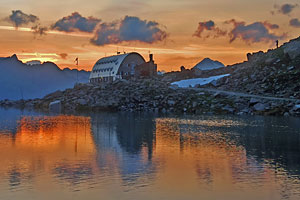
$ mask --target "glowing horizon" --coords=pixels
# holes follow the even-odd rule
[[[57,0],[46,2],[17,0],[13,3],[6,1],[1,5],[0,20],[1,46],[0,57],[8,57],[15,54],[24,62],[35,60],[55,62],[60,68],[76,68],[74,61],[79,56],[79,69],[91,70],[97,60],[105,56],[115,55],[117,51],[124,52],[139,52],[147,61],[149,52],[153,53],[155,61],[158,65],[158,69],[167,71],[178,70],[182,65],[190,69],[204,58],[208,57],[228,65],[244,61],[247,53],[263,50],[264,51],[275,46],[274,40],[279,39],[280,44],[299,36],[299,21],[300,7],[297,0],[286,1],[282,0],[275,1],[271,0],[245,2],[241,0],[234,0],[230,3],[219,0],[213,0],[209,2],[190,0],[185,2],[168,0],[164,2],[153,0],[149,2],[144,1],[128,0],[120,2],[119,0],[98,2],[94,0],[61,2]],[[126,20],[130,20],[138,25],[145,23],[145,27],[150,29],[138,34],[125,32],[116,28],[116,24],[126,24]],[[76,25],[76,27],[62,26],[63,19],[72,21],[76,16],[87,21],[87,27]],[[27,22],[8,20],[8,16],[12,16],[12,11],[19,10],[23,13],[25,17],[35,17]],[[292,6],[292,10],[283,10],[282,5],[287,4]],[[110,32],[116,31],[115,35],[107,36],[108,32],[100,32],[107,28]],[[116,37],[116,34],[127,34]],[[102,24],[106,26],[101,28]]]

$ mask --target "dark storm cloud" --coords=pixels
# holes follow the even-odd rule
[[[117,23],[103,23],[98,26],[98,27],[93,38],[91,39],[91,43],[92,43],[99,46],[107,44],[115,44],[121,42],[119,31],[119,28]]]
[[[272,11],[272,14],[276,14],[275,13],[275,12],[279,13],[286,15],[290,14],[294,9],[295,8],[299,5],[297,4],[291,4],[285,3],[287,4],[284,4],[280,6],[279,5],[275,5],[274,8],[277,10],[275,11],[276,12]]]
[[[300,28],[300,23],[299,19],[295,18],[293,19],[291,19],[289,23],[290,25],[290,26],[298,28]]]
[[[93,32],[95,28],[101,21],[102,20],[93,17],[89,17],[87,18],[82,16],[77,12],[75,12],[70,15],[58,20],[51,28],[60,31],[69,32],[80,31],[85,32],[89,32],[89,33]]]
[[[31,14],[26,14],[24,13],[20,10],[13,10],[11,15],[7,18],[7,22],[8,21],[14,24],[15,27],[20,27],[18,26],[26,25],[30,23],[35,23],[40,19],[36,16]]]
[[[209,21],[199,22],[197,29],[193,35],[194,36],[201,38],[203,34],[204,31],[209,31],[210,33],[211,34],[204,36],[207,38],[211,36],[216,37],[227,35],[225,34],[228,32],[224,31],[223,31],[215,25],[214,21],[210,20]]]
[[[225,23],[229,23],[233,24],[234,28],[230,31],[229,35],[230,39],[230,43],[234,41],[238,38],[248,43],[269,42],[271,42],[279,39],[283,39],[286,35],[277,35],[273,33],[270,32],[270,30],[279,28],[279,26],[275,24],[271,24],[267,22],[255,22],[251,24],[247,25],[246,24],[245,22],[239,22],[233,19]]]
[[[151,21],[142,20],[137,17],[127,16],[123,19],[112,23],[102,23],[98,25],[95,35],[91,40],[93,44],[101,46],[107,44],[115,44],[120,43],[124,41],[130,42],[131,41],[138,41],[146,43],[153,43],[159,41],[163,41],[167,38],[167,34],[160,26],[157,22]]]

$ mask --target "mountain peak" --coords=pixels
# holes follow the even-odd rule
[[[218,61],[215,61],[209,58],[204,58],[203,60],[193,67],[193,69],[206,70],[211,70],[221,68],[226,66],[222,63]]]
[[[213,60],[207,57],[202,60],[203,61],[213,61]]]
[[[16,54],[14,54],[9,58],[16,60],[18,60],[18,58]]]
[[[13,56],[7,57],[0,57],[0,62],[11,62],[16,63],[21,62],[22,63],[18,58],[16,54],[11,55]]]

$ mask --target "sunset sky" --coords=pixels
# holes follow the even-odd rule
[[[153,54],[159,70],[178,70],[182,64],[187,68],[191,68],[205,57],[220,61],[227,65],[246,60],[246,53],[275,47],[275,40],[279,40],[280,44],[300,35],[300,0],[254,0],[250,1],[242,0],[185,0],[100,0],[70,0],[66,1],[58,0],[45,1],[33,0],[1,0],[0,9],[0,57],[6,57],[15,54],[24,62],[32,60],[50,61],[54,62],[61,68],[69,67],[75,68],[74,59],[79,56],[79,69],[91,70],[96,61],[102,57],[116,54],[117,50],[123,52],[135,51],[141,53],[147,61],[149,51]]]

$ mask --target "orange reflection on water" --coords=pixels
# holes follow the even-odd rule
[[[64,116],[58,116],[56,117],[45,117],[39,118],[25,117],[20,120],[20,124],[17,132],[16,139],[16,144],[21,148],[28,150],[42,151],[44,150],[55,153],[60,152],[57,156],[61,155],[61,153],[65,152],[68,154],[93,152],[95,148],[93,142],[90,131],[91,128],[90,123],[90,119],[86,117]]]
[[[68,178],[72,178],[72,173],[78,169],[92,171],[97,169],[94,159],[95,153],[96,152],[91,133],[91,129],[90,118],[86,117],[64,116],[57,116],[55,117],[24,117],[19,121],[19,125],[16,133],[14,137],[5,137],[1,136],[0,141],[1,146],[0,151],[6,153],[1,155],[2,163],[0,166],[0,177],[8,176],[11,185],[16,184],[16,185],[21,184],[22,180],[26,179],[25,183],[36,176],[40,176],[37,181],[40,185],[49,184],[52,175],[60,177],[63,176],[71,176]],[[17,175],[19,179],[11,178]],[[42,173],[41,177],[38,173]]]
[[[6,195],[4,199],[32,199],[30,188],[38,192],[38,200],[45,196],[49,199],[73,199],[74,189],[78,195],[75,199],[146,199],[262,199],[281,199],[282,196],[298,190],[298,185],[293,183],[286,171],[282,168],[280,174],[275,172],[272,164],[247,155],[246,146],[241,144],[238,136],[230,126],[244,126],[239,121],[223,120],[210,120],[171,118],[151,118],[146,120],[142,118],[131,118],[125,115],[101,115],[94,118],[75,116],[37,117],[23,117],[19,122],[16,134],[0,134],[0,150],[1,156],[0,177],[4,177],[0,182],[0,198]],[[15,189],[23,190],[17,194],[10,191]],[[283,187],[289,184],[289,188]]]

